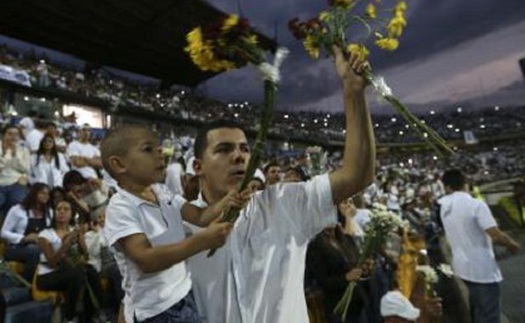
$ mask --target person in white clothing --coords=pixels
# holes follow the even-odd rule
[[[368,186],[374,178],[375,152],[374,136],[364,94],[365,80],[358,74],[366,66],[353,55],[347,60],[338,48],[334,48],[337,71],[342,80],[346,118],[346,132],[343,164],[341,168],[331,173],[318,176],[307,182],[293,183],[278,183],[256,193],[246,208],[241,211],[226,245],[209,258],[202,252],[189,260],[197,303],[207,323],[300,323],[309,322],[303,286],[307,243],[326,227],[336,224],[336,205]],[[210,124],[200,131],[195,142],[195,157],[194,168],[201,181],[201,194],[194,204],[201,206],[216,202],[225,196],[229,190],[236,188],[243,179],[250,157],[250,149],[244,131],[235,123],[218,121]],[[198,235],[199,230],[193,226],[189,228]]]
[[[364,196],[360,194],[353,197],[353,201],[356,208],[356,212],[354,216],[354,219],[359,225],[362,229],[366,229],[367,226],[371,219],[372,213],[369,209],[367,209],[365,205],[365,201]]]
[[[442,180],[445,187],[446,195],[439,200],[440,208],[440,217],[444,227],[447,239],[452,251],[452,267],[455,274],[465,282],[469,290],[469,295],[472,319],[475,323],[495,323],[500,322],[500,284],[502,276],[494,255],[492,242],[505,246],[511,253],[516,253],[521,247],[512,239],[500,230],[487,204],[472,197],[466,190],[466,179],[460,170],[449,170],[444,173]]]
[[[20,137],[20,131],[16,125],[8,125],[3,128],[0,150],[0,214],[5,215],[12,205],[22,202],[27,193],[28,174],[30,169],[30,157],[29,152],[25,147],[17,145]]]
[[[24,263],[24,269],[23,276],[27,281],[31,281],[39,260],[40,250],[36,244],[38,233],[48,227],[51,223],[50,194],[50,190],[48,186],[42,183],[35,183],[23,201],[10,209],[2,226],[1,233],[1,237],[8,242],[4,257],[6,261],[16,261]]]
[[[25,138],[25,146],[32,154],[36,153],[40,145],[41,141],[45,134],[51,130],[52,126],[51,122],[41,118],[35,119],[35,128],[28,132]]]
[[[31,168],[29,180],[31,184],[38,182],[45,183],[51,188],[58,186],[62,186],[63,177],[69,170],[64,154],[58,152],[54,137],[51,135],[47,134],[43,137],[36,154],[31,155]]]
[[[210,223],[222,213],[225,207],[240,207],[249,196],[241,198],[239,193],[233,192],[213,206],[204,210],[188,203],[180,196],[176,196],[164,185],[158,183],[164,180],[165,172],[164,158],[160,149],[158,134],[145,127],[134,125],[129,125],[113,129],[106,136],[101,145],[102,159],[105,169],[118,183],[117,193],[113,195],[106,209],[107,216],[103,233],[114,254],[123,277],[125,322],[201,322],[191,292],[192,284],[190,276],[186,268],[185,259],[201,251],[222,246],[232,226],[228,223]],[[182,224],[182,218],[196,225],[209,226],[199,234],[186,239]]]
[[[96,170],[102,167],[100,156],[100,150],[89,142],[90,136],[91,128],[88,124],[84,124],[78,134],[78,140],[71,142],[68,146],[66,153],[70,161],[73,170],[77,170],[86,178],[98,178]]]

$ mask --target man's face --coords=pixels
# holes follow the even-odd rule
[[[197,174],[201,176],[202,189],[216,196],[223,196],[229,191],[238,187],[244,177],[250,156],[250,149],[245,135],[242,130],[235,128],[218,128],[208,132],[207,139],[207,146],[204,151],[201,159],[195,159],[195,170]]]
[[[85,141],[89,140],[90,136],[90,129],[88,128],[81,128],[79,132],[79,136],[78,136],[80,141]]]
[[[265,176],[269,186],[279,182],[280,180],[280,167],[278,166],[271,166],[268,170],[267,174]]]

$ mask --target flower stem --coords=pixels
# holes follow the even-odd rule
[[[238,191],[242,191],[247,188],[250,181],[251,181],[256,170],[259,165],[261,159],[264,152],[264,146],[271,121],[273,117],[273,113],[277,88],[277,85],[267,80],[264,82],[265,94],[265,102],[260,127],[256,137],[254,148],[252,150],[252,154],[247,169],[246,173],[240,186]],[[225,221],[232,223],[234,223],[240,214],[240,210],[232,207],[225,217]],[[208,253],[208,257],[213,256],[216,250],[215,248]]]

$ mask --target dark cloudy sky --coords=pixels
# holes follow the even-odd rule
[[[475,107],[487,104],[493,105],[525,104],[525,83],[519,67],[518,59],[525,58],[525,0],[408,0],[408,27],[401,39],[401,47],[395,52],[372,52],[371,62],[376,72],[383,75],[396,94],[415,109],[433,108],[438,109],[456,104]],[[314,61],[307,57],[299,43],[291,37],[286,26],[288,20],[293,17],[305,19],[312,17],[325,6],[325,0],[209,0],[211,4],[226,12],[239,13],[239,8],[257,29],[269,36],[277,35],[277,41],[292,51],[283,68],[284,75],[278,100],[278,108],[288,110],[310,109],[315,110],[340,111],[341,101],[339,84],[330,60]],[[210,95],[230,101],[261,101],[262,91],[259,78],[255,70],[250,67],[222,74],[206,82],[203,87]],[[370,102],[376,112],[389,111],[370,94]],[[394,0],[382,0],[382,4],[395,4]]]

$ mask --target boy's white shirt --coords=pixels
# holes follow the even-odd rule
[[[141,320],[160,314],[185,297],[191,289],[191,278],[184,262],[178,263],[167,269],[153,274],[146,274],[141,271],[136,264],[126,257],[117,243],[119,239],[135,234],[142,233],[146,235],[152,246],[165,245],[179,242],[185,238],[182,223],[181,211],[182,205],[186,202],[181,196],[173,195],[165,185],[155,183],[152,187],[160,205],[155,205],[137,197],[122,189],[118,188],[117,193],[112,197],[106,210],[106,222],[103,231],[105,237],[114,254],[123,278],[124,301],[126,322],[134,322],[134,317]]]

